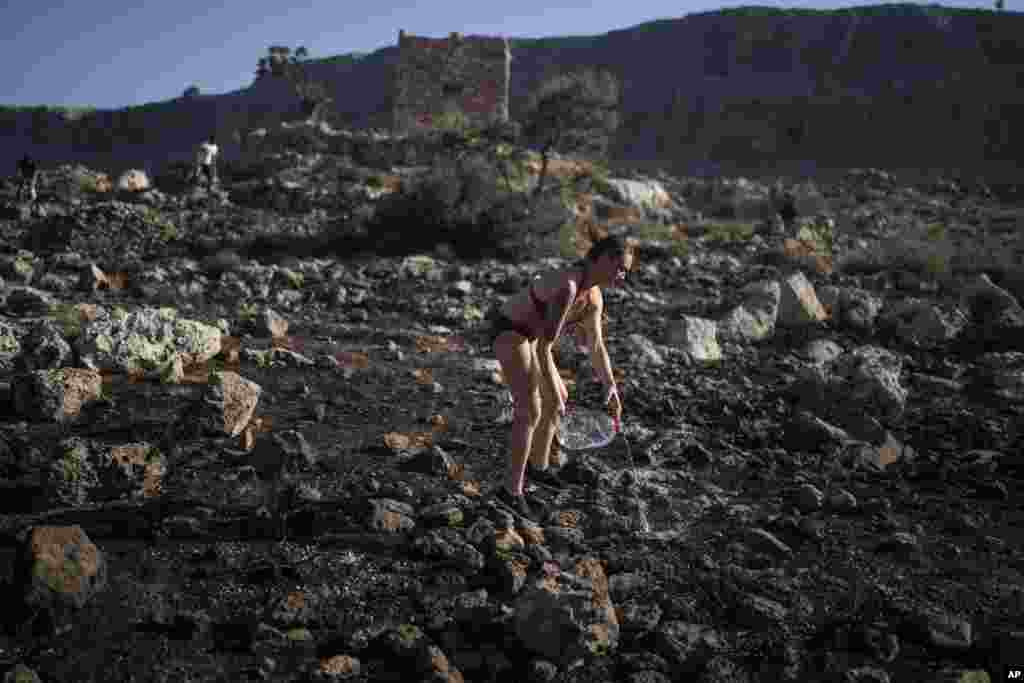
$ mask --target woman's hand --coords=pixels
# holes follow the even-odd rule
[[[622,407],[620,398],[617,391],[617,389],[614,385],[609,388],[605,401],[605,402],[609,407],[611,413],[618,425],[621,421]]]
[[[558,385],[559,395],[562,402],[565,403],[568,401],[568,390],[566,385],[563,379],[559,375],[558,380]]]
[[[551,393],[557,401],[558,415],[564,415],[566,411],[566,404],[568,397],[568,391],[559,375],[556,373],[553,380],[553,385],[551,388]]]

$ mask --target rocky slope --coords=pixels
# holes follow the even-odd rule
[[[837,181],[790,184],[796,216],[786,233],[766,185],[741,178],[612,178],[590,207],[611,229],[640,236],[637,269],[625,289],[607,292],[607,340],[625,400],[624,435],[600,452],[566,454],[567,491],[535,490],[546,511],[536,523],[512,516],[491,499],[503,471],[508,418],[484,323],[486,312],[542,269],[567,263],[537,224],[523,223],[517,262],[457,259],[452,248],[391,256],[327,250],[342,225],[364,220],[406,190],[340,157],[331,160],[345,173],[314,173],[323,156],[293,153],[276,165],[266,195],[235,185],[217,193],[150,190],[45,201],[37,211],[6,203],[0,225],[2,278],[0,465],[2,469],[0,670],[19,681],[431,680],[436,681],[1003,681],[1022,644],[1021,462],[1024,416],[1024,325],[1021,228],[1024,206],[996,201],[984,186],[902,185],[878,170],[852,172]],[[558,353],[576,403],[596,398],[587,361],[569,343]],[[740,224],[703,217],[759,213],[765,218]],[[73,187],[47,173],[48,187]]]
[[[650,162],[686,173],[707,173],[722,169],[755,173],[766,168],[815,175],[832,167],[938,168],[955,175],[983,174],[993,180],[1017,174],[1016,161],[1024,156],[1024,138],[1018,122],[1023,120],[1024,48],[1018,38],[1024,31],[1023,14],[912,5],[880,5],[830,12],[781,11],[764,8],[741,8],[654,22],[594,37],[515,41],[511,91],[514,117],[524,98],[548,69],[583,64],[607,66],[623,79],[625,121],[614,153],[618,159]],[[0,163],[10,164],[30,147],[46,160],[75,160],[116,171],[149,163],[151,172],[168,160],[188,155],[193,145],[213,128],[220,132],[227,159],[240,152],[230,133],[238,127],[254,128],[275,117],[292,115],[298,102],[270,76],[237,93],[164,103],[130,115],[105,113],[91,123],[70,124],[46,115],[5,115],[0,126]],[[398,48],[385,47],[357,60],[322,60],[307,67],[311,74],[329,84],[340,119],[348,125],[388,127],[391,71]],[[124,120],[112,126],[111,117]]]

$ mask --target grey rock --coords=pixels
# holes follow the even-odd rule
[[[778,319],[778,325],[786,327],[799,327],[825,320],[827,315],[817,297],[813,286],[802,272],[798,272],[791,275],[780,282],[781,290]]]
[[[808,411],[803,410],[797,413],[787,425],[785,433],[785,444],[792,450],[815,451],[829,444],[840,443],[849,439],[849,435],[843,430],[817,417]]]
[[[59,303],[57,298],[45,291],[26,286],[7,287],[4,307],[7,314],[17,317],[30,317],[46,315],[55,306]]]
[[[847,512],[856,510],[858,506],[858,502],[855,496],[849,491],[844,489],[840,489],[829,497],[829,505],[831,509],[837,512]]]
[[[721,359],[722,353],[717,338],[717,327],[715,321],[684,315],[680,319],[670,322],[666,337],[666,344],[683,350],[696,361],[716,361]]]
[[[529,674],[530,680],[535,683],[549,683],[557,677],[558,673],[558,669],[557,665],[550,661],[543,659],[535,659],[531,661]]]
[[[102,379],[97,371],[78,368],[63,368],[50,370],[39,370],[14,376],[11,387],[12,403],[16,413],[31,420],[64,423],[74,422],[82,417],[84,407],[99,400],[102,392]]]
[[[840,324],[850,329],[866,331],[872,329],[879,314],[883,307],[883,300],[863,289],[850,288],[841,290],[838,305],[838,317]]]
[[[579,570],[569,571],[564,569],[556,576],[539,579],[528,585],[516,599],[514,621],[516,634],[526,648],[552,661],[568,663],[595,653],[601,646],[610,652],[618,646],[619,628],[612,602],[603,583],[605,578],[597,561],[579,562],[576,567],[584,566],[599,575],[585,574]]]
[[[653,670],[644,670],[629,674],[626,680],[629,683],[670,683],[671,679],[664,674]]]
[[[722,647],[721,640],[715,631],[706,626],[678,621],[669,621],[661,623],[656,632],[656,651],[667,660],[673,675],[692,674],[702,670],[715,651]]]
[[[437,476],[446,477],[456,463],[453,457],[437,445],[433,445],[427,450],[420,451],[411,456],[407,462],[403,463],[403,468],[408,471]]]
[[[391,499],[370,499],[371,510],[367,522],[370,529],[380,532],[395,533],[409,532],[416,526],[413,517],[414,512],[411,505]]]
[[[850,683],[890,683],[891,679],[888,673],[881,669],[869,666],[848,669],[844,679]]]
[[[886,307],[877,319],[878,326],[889,330],[904,341],[922,343],[931,345],[942,344],[954,339],[967,322],[966,318],[958,311],[945,312],[936,306],[916,299],[907,299]]]
[[[435,529],[422,536],[418,537],[413,543],[413,548],[426,558],[443,566],[450,566],[455,567],[469,574],[477,572],[484,568],[486,561],[482,553],[470,545],[453,529]]]
[[[610,576],[609,581],[609,588],[613,597],[616,601],[620,601],[632,596],[646,584],[645,578],[640,574],[628,572],[619,572]]]
[[[809,342],[800,350],[800,354],[812,363],[823,364],[830,363],[842,355],[843,351],[842,347],[830,340],[824,339],[817,339]]]
[[[654,631],[660,622],[663,613],[661,608],[657,605],[629,600],[621,604],[620,613],[621,619],[620,624],[623,634],[636,638],[640,638]]]
[[[890,552],[898,554],[908,554],[920,552],[920,544],[916,536],[907,532],[896,532],[878,541],[876,545],[876,552]]]
[[[68,610],[80,609],[92,600],[107,585],[107,564],[104,553],[92,542],[87,534],[78,526],[38,526],[32,528],[19,552],[17,573],[22,582],[25,602],[31,607],[48,610],[55,614],[66,614]]]
[[[60,332],[50,320],[43,320],[35,325],[22,341],[23,347],[23,352],[18,358],[17,366],[23,371],[28,372],[36,370],[56,369],[73,365],[73,353],[71,348]]]
[[[733,614],[736,624],[755,630],[770,630],[776,628],[789,618],[788,610],[776,601],[760,596],[752,594],[745,594],[738,600]]]
[[[824,496],[823,492],[817,487],[812,484],[806,483],[799,487],[794,495],[794,501],[800,511],[805,513],[817,511],[822,507]]]

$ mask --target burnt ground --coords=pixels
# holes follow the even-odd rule
[[[637,364],[625,336],[659,329],[661,318],[635,301],[641,292],[669,299],[688,288],[636,277],[627,295],[609,296],[606,339],[621,382],[627,438],[572,460],[604,475],[599,486],[574,486],[563,494],[542,493],[554,511],[576,511],[587,523],[582,553],[603,558],[609,575],[635,574],[641,578],[622,597],[658,609],[661,619],[708,625],[721,639],[702,680],[841,680],[864,665],[881,669],[899,681],[941,680],[940,673],[986,669],[995,677],[1018,649],[1024,611],[1020,439],[1024,405],[983,395],[939,393],[919,376],[957,378],[969,363],[942,350],[884,342],[902,354],[909,397],[903,418],[885,426],[916,454],[880,469],[861,467],[836,447],[802,450],[788,446],[785,427],[791,417],[792,351],[811,337],[828,338],[849,349],[868,340],[826,323],[809,334],[778,333],[767,343],[725,346],[725,360],[712,364],[673,362],[654,368]],[[241,360],[238,371],[264,388],[257,412],[276,431],[299,430],[318,457],[284,483],[234,439],[178,438],[166,442],[168,465],[160,496],[146,500],[3,516],[3,567],[12,567],[20,531],[34,524],[80,524],[109,561],[109,585],[60,628],[12,609],[0,646],[0,671],[24,662],[45,681],[217,681],[314,679],[323,658],[350,653],[363,661],[363,680],[400,680],[385,656],[359,644],[389,626],[417,624],[471,680],[526,680],[530,655],[516,643],[500,613],[454,646],[448,622],[437,622],[430,606],[440,597],[487,586],[494,604],[510,602],[491,574],[420,557],[407,536],[367,530],[367,497],[391,497],[420,506],[467,493],[466,480],[479,482],[482,495],[463,498],[464,528],[491,514],[485,502],[503,474],[509,426],[497,423],[499,386],[469,366],[490,354],[484,331],[472,327],[440,334],[415,311],[417,296],[447,284],[384,276],[371,287],[380,298],[369,320],[355,323],[343,309],[289,314],[291,349],[308,356],[335,356],[339,368],[292,368]],[[159,385],[116,388],[114,413],[138,409],[145,419],[121,420],[121,431],[82,423],[62,430],[112,441],[163,439],[183,407]],[[660,670],[654,631],[624,634],[618,650],[557,674],[557,680],[624,680],[636,672]],[[420,466],[425,458],[388,445],[386,434],[432,433],[432,442],[465,467],[460,480]],[[920,613],[935,607],[967,624],[972,637],[943,644],[921,626]],[[602,523],[596,508],[626,509],[637,497],[649,502],[650,534]],[[827,503],[816,511],[797,511],[792,491],[807,482],[832,495],[845,488],[857,504]],[[781,554],[752,547],[743,537],[752,525],[768,530],[792,550]],[[1003,454],[993,472],[963,459],[976,448]],[[232,314],[225,306],[199,304],[188,317],[212,321]],[[98,293],[97,304],[136,306],[139,300],[116,293]],[[447,349],[423,352],[416,344],[429,334],[447,339]],[[297,592],[304,606],[281,618],[280,603]],[[267,348],[270,338],[249,335],[242,347]],[[17,584],[9,574],[5,604],[17,604]],[[397,271],[397,259],[371,261],[379,271]],[[644,481],[631,482],[632,455]],[[365,354],[368,364],[353,361],[345,352]],[[914,535],[915,543],[902,543],[898,531]]]

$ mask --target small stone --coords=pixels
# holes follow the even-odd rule
[[[973,631],[971,622],[959,616],[936,610],[932,610],[920,615],[921,625],[926,631],[930,642],[933,646],[944,649],[959,650],[966,650],[971,647],[973,640]]]
[[[846,680],[850,683],[890,683],[890,677],[888,673],[883,670],[872,667],[865,666],[851,669],[846,672]]]
[[[876,552],[912,552],[920,550],[919,542],[915,536],[906,532],[896,532],[881,540],[876,547]]]
[[[822,507],[824,496],[821,490],[812,484],[804,484],[796,491],[795,498],[796,506],[804,513],[816,511]]]
[[[744,540],[747,545],[756,550],[769,553],[778,556],[788,556],[792,555],[792,549],[771,533],[761,528],[754,528],[746,531],[744,535]]]
[[[346,655],[336,655],[328,658],[324,658],[320,660],[320,671],[332,678],[344,679],[359,676],[361,671],[361,664],[359,659]]]
[[[23,664],[20,663],[6,673],[3,679],[4,683],[42,683],[41,679],[34,670]]]
[[[858,504],[856,497],[850,492],[844,489],[841,489],[829,497],[829,504],[832,509],[837,512],[848,512],[856,509]]]
[[[264,311],[264,320],[265,328],[272,338],[283,338],[287,336],[288,329],[289,325],[288,321],[272,309],[268,307]]]
[[[548,683],[554,680],[558,673],[558,669],[556,665],[548,660],[540,659],[534,659],[530,665],[530,680],[536,683]]]

